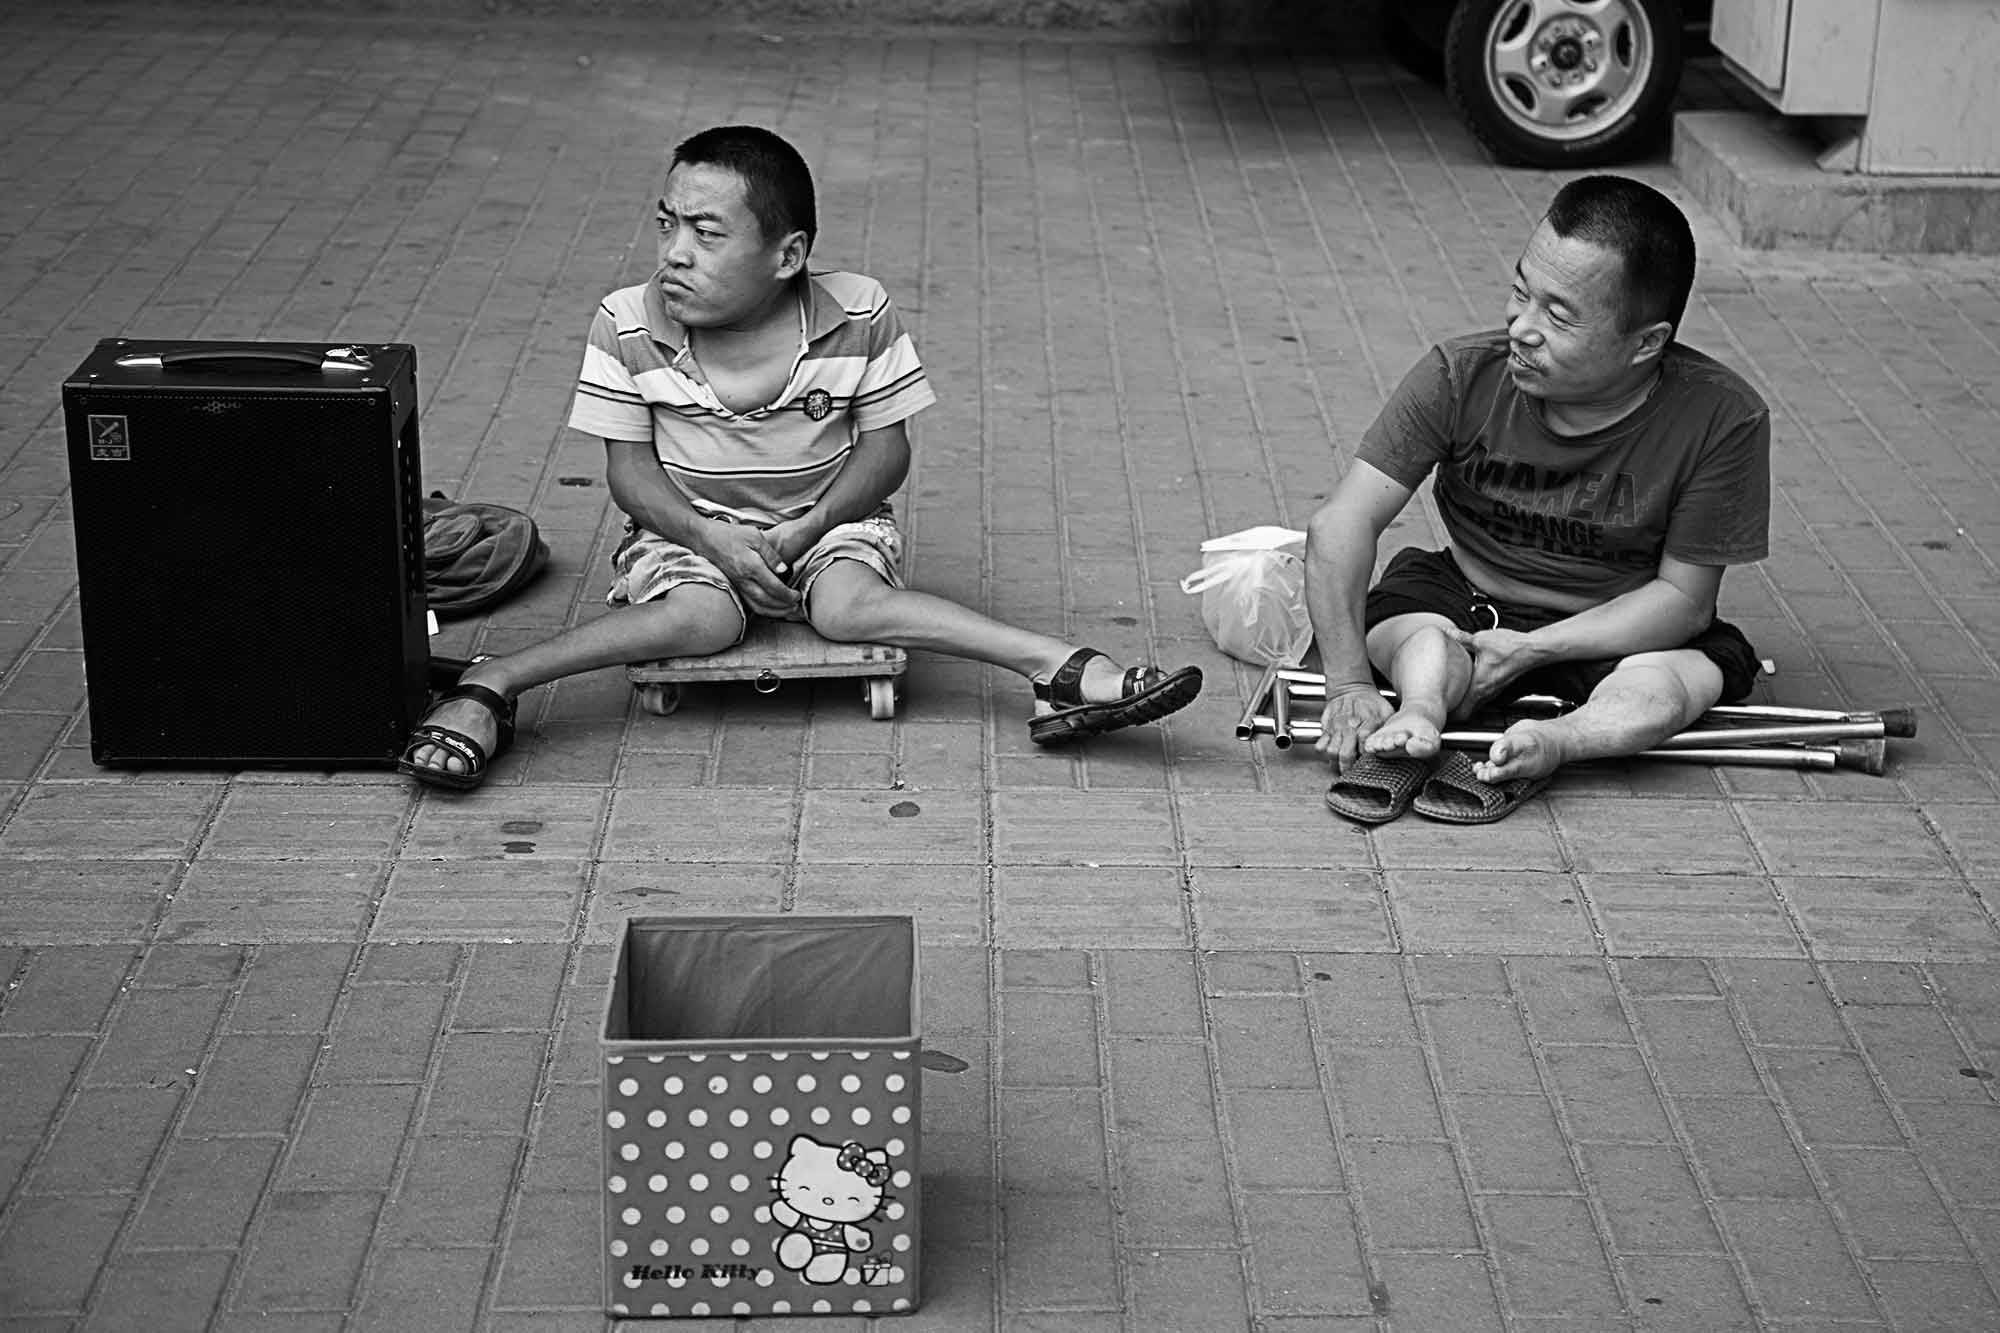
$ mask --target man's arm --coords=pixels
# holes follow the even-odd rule
[[[811,510],[799,517],[776,524],[767,532],[783,562],[793,562],[837,525],[869,517],[900,487],[908,472],[911,454],[905,423],[900,420],[888,426],[859,433],[842,468]]]
[[[1331,498],[1310,519],[1305,560],[1306,603],[1326,680],[1327,700],[1322,716],[1322,734],[1317,747],[1342,768],[1355,757],[1361,739],[1394,711],[1375,686],[1365,643],[1364,614],[1366,593],[1382,534],[1406,506],[1415,491],[1367,463],[1355,460],[1336,486]]]
[[[752,611],[767,616],[783,615],[796,607],[797,597],[775,570],[787,558],[780,555],[767,532],[745,525],[711,520],[699,512],[665,474],[650,443],[606,439],[607,483],[615,504],[642,527],[706,557],[721,570]]]
[[[1711,624],[1724,569],[1663,556],[1656,577],[1645,585],[1531,632],[1492,630],[1462,636],[1461,642],[1473,653],[1474,677],[1461,711],[1475,711],[1507,683],[1530,669],[1556,662],[1621,657],[1679,647]]]

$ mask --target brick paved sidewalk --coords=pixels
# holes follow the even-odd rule
[[[1725,584],[1725,609],[1781,667],[1766,700],[1921,710],[1887,777],[1634,764],[1575,770],[1502,826],[1349,828],[1326,815],[1317,762],[1231,737],[1251,676],[1216,653],[1176,582],[1206,533],[1307,518],[1385,392],[1431,339],[1492,319],[1517,248],[1555,179],[1486,166],[1434,90],[1385,66],[1240,59],[1105,40],[693,30],[608,20],[474,22],[79,6],[0,15],[0,933],[0,1330],[600,1329],[598,1027],[616,925],[631,913],[898,911],[916,916],[924,945],[924,1306],[886,1328],[968,1330],[1967,1329],[2000,1327],[2000,580],[1999,291],[1989,264],[1738,254],[1697,214],[1705,260],[1687,337],[1744,369],[1775,408],[1774,558]],[[446,653],[508,647],[595,612],[613,522],[595,446],[560,429],[592,304],[649,267],[649,190],[676,138],[724,119],[769,122],[800,143],[822,181],[820,259],[881,277],[909,315],[943,401],[922,419],[908,501],[916,579],[1002,616],[1075,632],[1117,654],[1204,665],[1209,692],[1168,726],[1054,754],[1026,743],[1027,691],[1001,674],[920,658],[896,722],[872,722],[850,688],[698,692],[670,719],[638,712],[620,672],[594,673],[525,700],[522,741],[475,796],[420,795],[389,774],[102,772],[89,763],[59,383],[100,336],[405,341],[418,345],[426,486],[534,511],[556,555],[533,592],[441,637]]]

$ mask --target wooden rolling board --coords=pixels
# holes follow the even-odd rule
[[[690,683],[748,681],[761,690],[774,690],[786,680],[838,677],[863,679],[864,697],[877,720],[892,717],[897,707],[898,683],[907,670],[907,655],[899,648],[870,643],[842,643],[826,640],[802,622],[756,619],[740,644],[712,656],[672,658],[633,664],[627,668],[628,679],[640,690],[642,707],[657,714],[670,714],[679,703],[679,686]]]

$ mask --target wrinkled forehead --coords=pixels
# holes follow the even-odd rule
[[[742,224],[753,220],[747,201],[747,184],[738,173],[727,168],[705,163],[682,163],[672,167],[663,186],[661,203],[681,217],[707,217],[720,222]]]
[[[1624,301],[1624,262],[1619,252],[1577,236],[1560,236],[1546,219],[1541,222],[1532,234],[1517,264],[1518,275],[1531,294],[1552,305],[1558,301],[1579,312],[1621,313]]]

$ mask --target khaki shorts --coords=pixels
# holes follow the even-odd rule
[[[625,537],[611,557],[614,578],[605,600],[612,605],[632,605],[660,599],[674,588],[688,583],[706,584],[727,592],[747,626],[752,615],[719,567],[696,552],[627,521]],[[786,618],[803,621],[806,600],[816,579],[837,560],[855,560],[872,570],[892,587],[902,588],[902,540],[891,505],[886,505],[868,518],[835,526],[796,562],[784,581],[799,594],[799,609]]]

